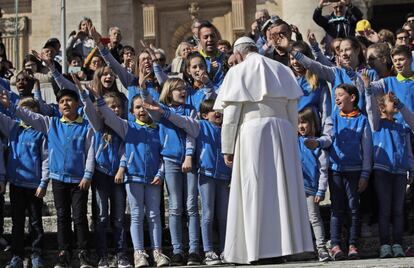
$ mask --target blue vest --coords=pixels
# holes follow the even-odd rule
[[[385,86],[385,93],[389,92],[387,91],[392,91],[401,102],[407,107],[409,111],[414,112],[414,81],[410,80],[406,80],[401,82],[399,82],[395,76],[391,77],[387,77],[383,79]],[[401,114],[402,113],[398,113],[396,116],[397,121],[400,123],[405,123]]]
[[[187,86],[187,93],[186,100],[186,104],[193,106],[197,112],[197,114],[200,110],[200,106],[202,102],[206,99],[206,95],[203,89],[203,88],[196,90],[189,86]]]
[[[100,132],[95,132],[95,156],[96,164],[95,168],[101,172],[110,176],[114,176],[116,173],[119,167],[121,155],[119,154],[121,145],[123,147],[123,142],[121,139],[114,131],[110,130],[109,133],[111,136],[111,140],[109,143],[104,140],[104,133]]]
[[[15,127],[11,131],[9,141],[10,146],[8,151],[7,168],[7,176],[10,183],[16,186],[33,189],[39,187],[42,176],[42,146],[45,136],[40,132],[29,127],[25,128],[16,123]]]
[[[163,158],[171,161],[177,163],[183,163],[186,152],[186,141],[187,133],[183,129],[179,128],[172,123],[168,119],[161,118],[159,126],[159,133],[162,146],[161,154]],[[164,109],[168,109],[177,114],[186,116],[190,116],[194,108],[189,105],[183,105],[177,108],[174,108],[161,104]]]
[[[362,170],[363,155],[362,154],[362,139],[365,127],[367,126],[368,122],[367,118],[361,113],[355,117],[348,118],[340,116],[338,108],[332,115],[333,127],[333,139],[330,151],[330,168],[335,171],[353,171]]]
[[[301,156],[302,169],[304,182],[305,191],[307,195],[316,195],[318,190],[319,176],[319,167],[318,158],[320,154],[320,148],[314,149],[316,150],[311,150],[304,145],[305,137],[299,136],[298,141],[299,149]]]
[[[49,166],[50,178],[67,183],[79,183],[84,176],[87,156],[87,152],[85,152],[85,141],[89,127],[89,123],[85,120],[80,124],[76,123],[62,123],[58,117],[52,117],[48,134]]]
[[[374,148],[374,169],[381,170],[395,174],[406,174],[409,168],[408,150],[412,149],[407,147],[407,135],[409,138],[410,132],[403,124],[387,120],[381,119],[379,129],[372,133]]]
[[[226,166],[224,160],[223,154],[221,152],[221,128],[214,125],[206,120],[199,120],[200,128],[200,133],[197,139],[197,145],[196,152],[198,163],[199,173],[211,177],[218,179],[229,180],[231,177],[231,169]]]
[[[158,129],[140,125],[134,122],[128,122],[128,130],[125,139],[126,170],[125,183],[136,182],[150,184],[159,170],[160,162],[160,156],[161,146],[159,134],[159,130]]]

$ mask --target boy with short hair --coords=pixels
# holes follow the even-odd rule
[[[86,268],[91,267],[88,256],[87,246],[88,236],[87,206],[88,190],[90,186],[95,164],[94,155],[94,134],[87,121],[76,112],[79,105],[79,97],[76,92],[67,89],[63,89],[57,93],[57,100],[62,117],[49,117],[31,112],[26,109],[18,107],[10,103],[7,92],[3,92],[0,97],[0,103],[7,107],[27,124],[46,135],[48,139],[49,161],[49,176],[52,180],[52,186],[54,197],[54,201],[57,213],[58,229],[58,241],[59,249],[58,262],[54,268],[63,268],[70,267],[70,257],[72,230],[71,231],[72,212],[73,210],[73,219],[79,252],[80,268]]]

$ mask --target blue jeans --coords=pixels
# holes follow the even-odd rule
[[[96,228],[95,235],[96,249],[99,257],[106,257],[108,253],[107,244],[107,231],[110,218],[108,213],[109,205],[109,199],[111,206],[110,210],[111,212],[111,218],[113,221],[114,231],[113,235],[116,246],[117,253],[123,253],[125,250],[125,233],[124,222],[126,201],[125,184],[114,184],[114,177],[95,170],[92,182],[92,189],[95,208],[95,212],[94,212]]]
[[[144,250],[144,235],[143,231],[144,219],[144,215],[146,214],[149,227],[151,245],[153,249],[160,249],[162,246],[162,230],[160,214],[160,205],[161,197],[160,199],[161,186],[139,183],[127,183],[126,188],[129,206],[130,206],[131,220],[130,231],[133,244],[134,250]]]
[[[198,209],[198,189],[197,176],[193,171],[186,174],[181,171],[181,164],[176,163],[166,160],[165,163],[165,177],[167,189],[169,197],[169,226],[173,249],[173,254],[183,254],[182,229],[183,196],[186,201],[186,210],[188,217],[189,247],[189,253],[199,253],[199,229],[200,227]]]
[[[379,208],[379,233],[381,245],[390,244],[389,225],[392,219],[393,226],[393,244],[402,244],[403,240],[404,217],[403,212],[405,194],[406,184],[407,183],[405,175],[393,174],[383,171],[375,170],[375,188],[377,192]]]
[[[343,223],[349,217],[346,217],[349,212],[351,217],[349,232],[349,245],[357,245],[360,232],[359,203],[359,199],[358,186],[361,172],[333,172],[329,177],[329,185],[331,197],[331,219],[330,223],[331,239],[331,246],[341,245],[341,231]]]
[[[204,252],[213,251],[213,221],[216,212],[219,230],[220,252],[223,252],[225,239],[227,217],[227,213],[229,197],[229,181],[217,179],[200,174],[199,177],[199,189],[201,198],[202,212],[201,228],[203,241]]]

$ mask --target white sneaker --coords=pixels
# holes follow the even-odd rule
[[[146,258],[150,257],[146,254],[146,252],[142,250],[139,250],[134,252],[134,267],[136,268],[149,266],[148,259]]]
[[[159,250],[157,249],[156,248],[153,252],[153,257],[157,267],[169,266],[170,262],[170,259]]]

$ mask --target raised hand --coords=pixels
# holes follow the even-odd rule
[[[289,51],[290,43],[289,45],[289,40],[285,34],[273,34],[272,37],[276,44],[276,47],[281,50],[286,51],[286,52]]]
[[[155,102],[151,103],[143,102],[143,105],[142,105],[145,110],[156,112],[160,113],[162,115],[164,112],[163,108],[159,105],[160,104]]]
[[[309,30],[308,29],[307,35],[308,41],[312,47],[312,45],[318,45],[318,42],[314,34],[314,33]]]
[[[400,103],[400,101],[398,97],[391,91],[390,91],[386,94],[388,95],[389,101],[393,102],[395,107],[398,107]]]
[[[155,47],[151,44],[149,45],[142,40],[140,40],[141,45],[143,46],[145,51],[150,55],[152,61],[155,62],[153,61],[158,61],[157,57],[156,56],[154,51]]]
[[[320,8],[326,7],[326,6],[330,5],[330,4],[329,0],[320,0],[318,6]]]
[[[10,106],[10,101],[9,92],[6,90],[1,90],[0,93],[0,104],[4,106],[5,108],[9,108]]]
[[[96,30],[95,26],[91,26],[89,29],[89,34],[92,38],[96,44],[101,44],[101,39],[102,37],[100,33]]]
[[[371,81],[369,75],[368,76],[368,71],[367,69],[363,69],[361,74],[361,78],[364,84],[364,87],[367,88],[369,87]]]
[[[39,53],[35,50],[31,50],[31,54],[38,59],[38,60],[43,62],[49,67],[53,65],[53,59],[47,55],[42,51],[43,52]]]
[[[364,32],[365,39],[366,37],[370,42],[374,43],[378,43],[380,40],[378,33],[371,29],[366,29]]]

